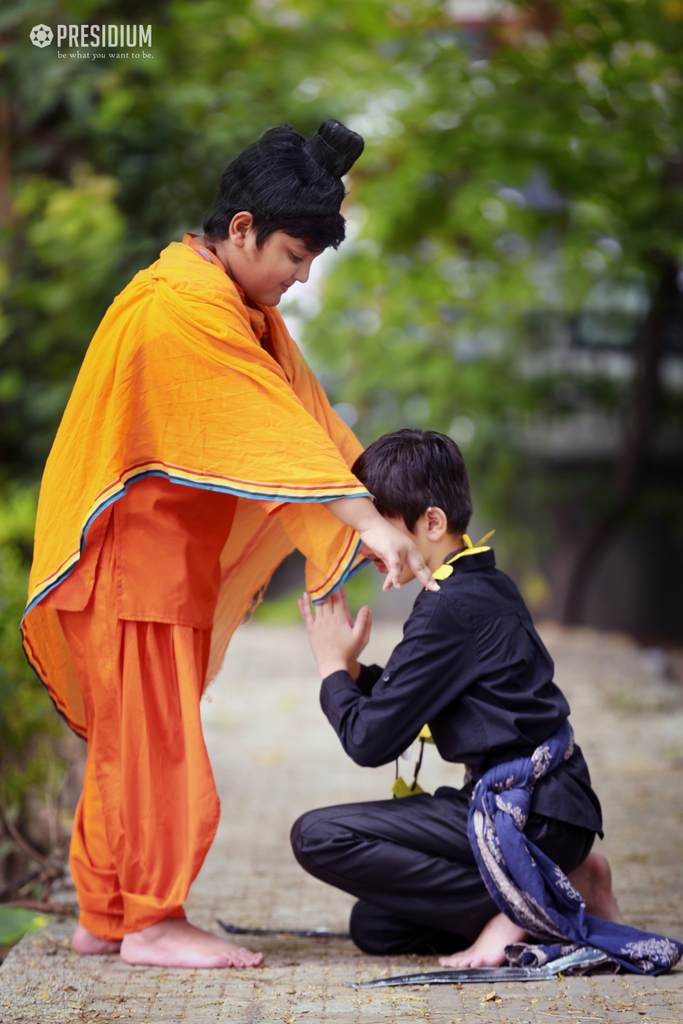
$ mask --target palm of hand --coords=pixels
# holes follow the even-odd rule
[[[345,591],[341,588],[323,603],[317,606],[314,614],[308,594],[304,594],[297,602],[305,622],[312,651],[322,677],[340,669],[350,671],[355,677],[357,674],[357,659],[369,640],[371,624],[371,610],[366,607],[361,608],[354,622],[350,612]]]

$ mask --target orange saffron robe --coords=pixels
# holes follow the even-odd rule
[[[196,250],[187,235],[185,244],[171,244],[152,267],[136,276],[108,311],[88,351],[47,464],[41,491],[28,607],[22,626],[27,654],[68,723],[89,741],[84,790],[76,812],[70,858],[84,927],[101,938],[115,939],[167,917],[183,916],[182,904],[214,838],[220,807],[201,729],[199,702],[204,687],[220,666],[231,634],[279,562],[295,545],[307,555],[307,584],[316,600],[322,600],[360,565],[358,536],[326,511],[324,499],[368,494],[348,469],[362,448],[334,412],[273,307],[252,308],[209,252]]]
[[[359,536],[325,509],[324,501],[368,494],[349,468],[362,449],[352,432],[332,409],[322,388],[289,335],[276,307],[251,307],[213,255],[192,245],[188,234],[183,243],[172,243],[152,266],[139,272],[110,306],[88,350],[46,465],[40,494],[28,605],[22,624],[25,651],[57,707],[75,731],[85,736],[86,726],[80,683],[55,609],[43,598],[72,574],[104,510],[123,496],[130,484],[155,474],[177,484],[234,495],[237,499],[232,527],[220,556],[220,579],[205,686],[220,668],[230,637],[280,562],[297,546],[307,557],[306,582],[314,601],[322,601],[361,565]],[[93,585],[96,564],[90,561],[81,581],[81,608],[85,607]],[[273,356],[259,343],[265,331]]]

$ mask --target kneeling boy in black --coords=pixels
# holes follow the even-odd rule
[[[440,592],[421,591],[386,667],[361,666],[356,659],[369,641],[371,610],[363,607],[353,623],[342,591],[313,611],[307,594],[299,602],[322,680],[321,705],[348,754],[360,765],[374,767],[392,761],[415,740],[425,722],[443,759],[468,765],[477,776],[494,765],[530,754],[562,725],[570,708],[553,679],[553,665],[514,583],[497,568],[490,547],[472,548],[466,533],[472,510],[468,478],[460,450],[450,438],[432,431],[401,430],[376,440],[358,459],[352,469],[374,497],[378,511],[413,540],[440,584]],[[350,923],[352,938],[361,949],[373,954],[444,952],[443,966],[476,966],[503,963],[505,945],[525,938],[524,931],[499,912],[481,877],[468,839],[467,820],[473,785],[467,782],[461,790],[443,786],[434,794],[324,808],[304,814],[292,828],[292,845],[298,861],[311,875],[357,896]],[[578,745],[570,758],[535,784],[525,834],[569,876],[593,915],[620,921],[605,857],[590,852],[596,833],[602,835],[601,811]],[[400,582],[414,578],[406,566]]]

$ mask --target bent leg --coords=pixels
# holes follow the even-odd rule
[[[433,955],[441,953],[451,953],[466,946],[466,940],[450,932],[415,923],[364,901],[358,901],[352,908],[349,927],[353,941],[362,951],[374,955],[389,955],[412,954]]]
[[[445,796],[420,795],[399,800],[346,805],[316,810],[302,816],[292,828],[292,844],[297,860],[311,875],[352,894],[389,917],[375,919],[361,906],[357,911],[359,944],[368,951],[379,952],[383,943],[394,952],[410,952],[427,929],[452,938],[451,950],[472,944],[464,952],[453,954],[458,967],[483,957],[486,963],[503,963],[505,945],[522,938],[521,930],[499,912],[480,875],[467,836],[468,799],[456,790]],[[524,833],[567,873],[585,860],[593,840],[593,832],[537,815],[531,815]],[[414,931],[406,928],[405,921],[421,927]]]
[[[473,941],[497,909],[480,876],[467,836],[467,798],[454,791],[448,797],[422,795],[393,800],[336,806],[308,812],[297,821],[292,830],[292,845],[297,860],[309,873],[389,915],[392,952],[409,952],[425,933],[440,933],[439,945],[457,949]],[[363,949],[383,941],[380,937],[367,938],[374,929],[365,911],[358,910],[364,926],[357,929]],[[402,949],[394,945],[405,921],[419,927],[418,932],[406,934]]]

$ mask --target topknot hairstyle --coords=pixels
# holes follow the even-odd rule
[[[376,508],[385,517],[401,518],[412,533],[418,519],[432,506],[439,507],[447,516],[449,533],[460,534],[466,532],[473,510],[469,481],[463,457],[458,445],[448,436],[434,431],[423,431],[416,429],[401,429],[378,438],[353,463],[352,471],[374,497]]]
[[[350,169],[365,147],[362,137],[335,119],[328,119],[321,124],[316,134],[307,140],[289,125],[271,129],[227,166],[222,176],[215,205],[204,223],[204,232],[208,239],[219,240],[228,237],[231,222],[236,213],[243,211],[251,213],[257,230],[257,245],[261,246],[274,231],[281,230],[304,241],[309,251],[320,251],[331,245],[336,248],[345,237],[345,222],[339,211],[346,193],[341,179]]]

